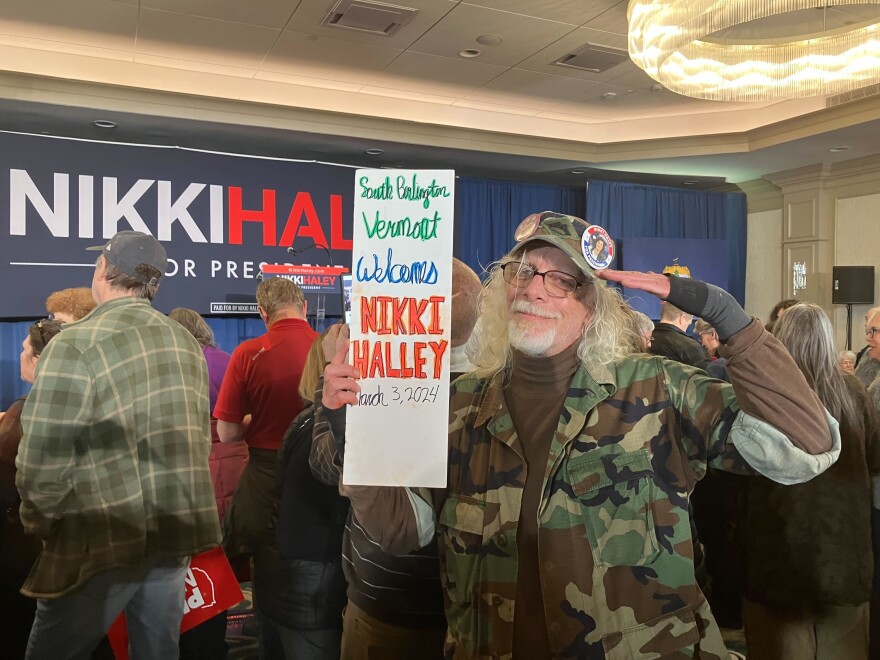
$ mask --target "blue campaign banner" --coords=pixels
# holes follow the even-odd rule
[[[350,267],[355,169],[341,166],[195,151],[178,148],[118,144],[0,132],[0,205],[10,213],[0,225],[0,273],[6,289],[0,299],[0,318],[44,316],[47,295],[67,287],[90,286],[96,254],[84,248],[102,244],[118,231],[130,229],[152,233],[167,249],[169,267],[153,304],[165,313],[180,305],[211,314],[212,304],[253,302],[261,264],[303,264]],[[342,316],[342,295],[327,295],[324,287],[303,287],[308,298],[323,296],[309,302],[310,311],[321,307],[327,316]],[[329,288],[341,291],[341,282],[335,280]]]
[[[665,267],[673,265],[675,258],[681,266],[688,267],[692,277],[714,284],[726,290],[728,286],[728,249],[726,240],[701,239],[628,238],[616,240],[619,252],[617,269],[662,273]],[[633,308],[644,313],[650,318],[656,320],[660,318],[660,301],[655,297],[641,291],[623,288],[623,296]]]

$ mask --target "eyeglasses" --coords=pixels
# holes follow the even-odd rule
[[[554,270],[540,272],[527,264],[515,261],[503,264],[502,269],[503,278],[508,284],[523,288],[527,287],[535,276],[542,276],[544,289],[550,297],[563,298],[569,296],[586,283],[565,272]]]
[[[878,334],[880,334],[880,328],[876,327],[866,327],[865,332],[866,337],[872,338],[876,336]]]

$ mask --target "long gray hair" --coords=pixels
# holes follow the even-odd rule
[[[578,357],[587,368],[609,364],[635,352],[640,340],[633,322],[619,293],[601,280],[590,278],[587,284],[579,288],[575,296],[591,311],[578,350]],[[485,377],[505,369],[510,365],[512,353],[508,332],[510,317],[507,299],[507,284],[503,279],[501,266],[512,259],[507,258],[491,265],[486,283],[481,293],[481,332],[475,346],[473,362],[478,373]],[[513,259],[524,258],[524,254],[514,256]]]
[[[817,305],[810,303],[799,303],[787,309],[783,315],[779,317],[774,326],[773,333],[786,348],[823,404],[833,417],[841,422],[847,422],[853,426],[858,424],[858,417],[855,404],[850,395],[843,373],[838,364],[837,352],[834,345],[832,325],[824,310]]]

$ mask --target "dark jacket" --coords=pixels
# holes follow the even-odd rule
[[[649,350],[651,354],[666,357],[672,360],[706,370],[709,364],[709,360],[706,351],[699,342],[685,333],[675,326],[664,322],[657,322],[652,335],[652,343]]]
[[[339,495],[337,488],[325,485],[312,477],[309,462],[314,415],[310,405],[294,419],[285,435],[278,453],[277,486],[278,504],[275,522],[275,544],[261,544],[254,556],[254,588],[259,595],[255,602],[256,610],[278,625],[295,630],[340,629],[346,598],[346,584],[342,569],[341,554],[343,528],[349,509],[348,500]]]
[[[736,534],[743,553],[741,564],[745,596],[752,601],[812,612],[820,611],[824,605],[858,605],[870,601],[873,567],[871,536],[871,475],[880,472],[880,442],[873,404],[864,389],[853,376],[846,376],[847,387],[856,404],[859,417],[856,425],[841,421],[841,450],[839,458],[828,470],[806,483],[787,486],[778,484],[760,476],[746,477],[744,506],[738,517]]]
[[[278,507],[276,525],[276,539],[279,551],[287,559],[340,562],[343,531],[349,508],[348,500],[340,495],[337,487],[324,484],[313,476],[309,465],[314,419],[314,407],[310,405],[293,420],[283,440],[279,453],[277,477]]]

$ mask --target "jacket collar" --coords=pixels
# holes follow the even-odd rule
[[[618,390],[614,370],[605,365],[593,366],[589,372],[584,365],[580,365],[574,375],[565,397],[550,457],[560,448],[576,437],[584,427],[589,412],[597,405]],[[516,433],[506,406],[503,393],[506,372],[502,370],[493,375],[486,384],[483,396],[477,404],[474,428],[487,424],[487,430],[501,441],[511,446],[515,443]]]

